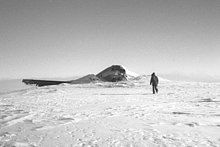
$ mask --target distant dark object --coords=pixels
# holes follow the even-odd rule
[[[159,81],[157,76],[156,76],[154,72],[151,74],[150,85],[152,85],[153,94],[155,94],[155,90],[158,94],[158,88],[157,88]]]
[[[127,79],[126,71],[122,66],[118,65],[112,65],[112,66],[107,68],[96,75],[92,74],[85,76],[76,80],[64,81],[59,81],[41,80],[27,79],[23,79],[22,82],[28,85],[44,86],[53,85],[58,85],[63,83],[74,84],[81,84],[93,82],[99,81],[108,82],[115,82],[128,80]]]
[[[124,81],[127,80],[126,70],[121,66],[119,65],[112,65],[112,66],[107,68],[96,75],[97,77],[103,81],[112,82]]]
[[[70,81],[55,81],[43,80],[39,80],[27,79],[23,79],[22,82],[28,85],[44,86],[53,85],[58,85],[64,83],[70,83]]]

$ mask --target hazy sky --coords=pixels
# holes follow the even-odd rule
[[[149,74],[153,71],[160,73],[169,73],[173,72],[184,73],[201,73],[213,75],[220,75],[220,0],[0,0],[0,78],[20,78],[43,77],[67,77],[77,75],[83,75],[91,73],[97,73],[105,68],[114,64],[121,64],[133,71],[139,74]]]

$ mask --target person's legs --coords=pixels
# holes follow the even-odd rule
[[[155,86],[155,89],[158,94],[158,88],[159,87]]]
[[[155,85],[152,86],[153,92],[154,95],[155,93]]]

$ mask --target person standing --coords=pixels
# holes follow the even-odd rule
[[[155,94],[155,90],[158,94],[158,88],[157,88],[159,81],[157,76],[156,76],[154,72],[151,74],[150,85],[152,85],[153,94]]]

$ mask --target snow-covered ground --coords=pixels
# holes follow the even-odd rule
[[[103,83],[72,85],[63,85],[43,87],[33,87],[29,89],[13,92],[8,94],[0,95],[0,146],[16,146],[29,147],[27,146],[52,147],[58,146],[63,147],[69,147],[73,146],[78,147],[82,146],[105,147],[155,147],[159,146],[164,147],[166,146],[171,147],[191,146],[216,147],[220,146],[220,84],[204,83],[172,82],[164,80],[159,85],[159,94],[153,95],[149,83],[144,80],[137,79],[133,81],[117,83]]]

